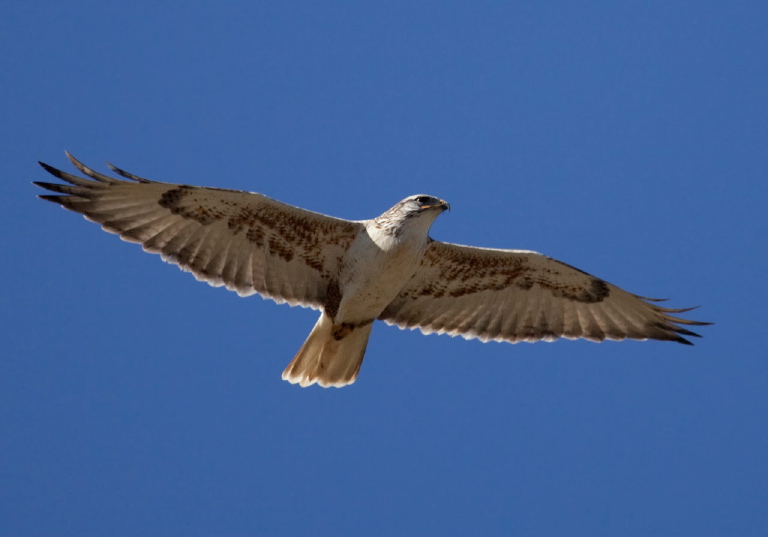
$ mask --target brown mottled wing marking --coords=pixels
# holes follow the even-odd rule
[[[109,177],[93,171],[69,156],[73,163],[87,178],[71,175],[41,163],[48,172],[70,184],[35,183],[58,194],[41,196],[102,225],[103,230],[118,234],[125,240],[142,244],[146,251],[161,254],[163,259],[193,273],[197,279],[247,295],[258,293],[275,301],[318,308],[325,305],[329,287],[337,293],[339,286],[332,286],[333,276],[337,273],[339,260],[354,238],[363,228],[362,224],[330,217],[284,204],[257,193],[162,183],[139,178],[112,166],[113,171],[131,181]]]
[[[689,310],[664,308],[568,265],[534,252],[477,248],[432,241],[429,246],[416,274],[378,319],[403,328],[418,328],[424,333],[445,333],[466,338],[509,342],[584,338],[597,341],[608,339],[655,339],[690,343],[680,335],[699,336],[680,326],[709,324],[682,319],[671,315]]]

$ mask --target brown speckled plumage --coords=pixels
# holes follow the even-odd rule
[[[405,328],[418,328],[423,332],[509,342],[580,338],[598,341],[606,339],[654,339],[690,343],[685,337],[699,337],[684,326],[709,324],[677,317],[687,310],[660,307],[655,300],[634,295],[574,267],[531,251],[485,249],[433,241],[427,234],[433,220],[450,206],[440,199],[425,195],[409,196],[375,219],[353,222],[303,210],[254,193],[150,181],[109,165],[123,180],[95,172],[70,156],[70,160],[87,178],[72,175],[42,163],[46,171],[69,184],[35,183],[57,195],[39,196],[81,214],[124,239],[135,243],[215,286],[222,285],[243,295],[257,293],[276,301],[319,309],[323,312],[307,340],[283,374],[284,379],[305,385],[340,386],[354,382],[362,362],[374,318]]]

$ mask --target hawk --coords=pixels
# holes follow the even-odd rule
[[[659,300],[637,296],[567,264],[532,251],[480,248],[435,241],[427,235],[434,220],[450,207],[447,202],[429,195],[410,195],[373,220],[347,221],[278,202],[258,193],[157,182],[136,176],[107,163],[118,179],[91,170],[67,153],[69,160],[85,177],[72,175],[40,162],[46,171],[68,184],[38,182],[34,184],[57,194],[39,196],[81,214],[129,242],[134,242],[213,286],[224,286],[244,297],[255,293],[278,302],[321,310],[317,323],[281,377],[291,383],[340,387],[355,382],[375,319],[398,327],[473,339],[511,342],[583,338],[594,341],[632,339],[651,339],[691,344],[684,336],[701,337],[683,326],[711,324],[674,316],[690,310],[660,307]]]

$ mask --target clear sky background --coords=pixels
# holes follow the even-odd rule
[[[0,534],[98,536],[399,535],[760,536],[768,534],[768,358],[765,345],[768,208],[768,5],[764,1],[520,2],[30,2],[0,2],[0,56],[3,180],[0,394]],[[353,219],[373,218],[410,193],[436,194],[453,205],[431,229],[435,239],[490,247],[532,249],[551,255],[641,295],[672,298],[671,307],[702,306],[689,317],[715,322],[692,347],[660,342],[488,344],[375,326],[358,383],[342,390],[292,387],[279,376],[315,323],[317,313],[214,289],[70,213],[36,199],[32,180],[49,180],[37,160],[70,170],[64,149],[102,172],[104,160],[157,180],[250,190],[323,213]]]

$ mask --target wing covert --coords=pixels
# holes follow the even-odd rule
[[[658,339],[690,344],[683,336],[700,336],[678,325],[700,325],[711,324],[683,319],[672,315],[689,310],[665,308],[653,303],[658,301],[637,296],[571,266],[535,252],[519,250],[499,250],[464,246],[434,241],[429,246],[416,273],[394,301],[384,311],[378,318],[401,328],[419,329],[424,333],[459,335],[467,339],[505,341],[509,342],[585,338],[593,341],[630,339]]]
[[[113,171],[129,180],[118,179],[95,172],[67,154],[71,161],[87,178],[75,176],[41,163],[47,172],[70,184],[34,183],[59,195],[39,196],[80,214],[127,241],[142,244],[145,251],[160,254],[164,260],[192,273],[197,279],[215,286],[223,286],[244,296],[256,293],[276,301],[316,308],[323,306],[328,286],[338,268],[340,258],[363,227],[360,223],[335,218],[287,205],[257,193],[156,182],[135,176],[111,165]]]

